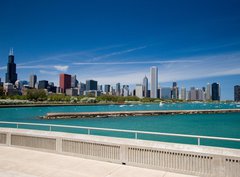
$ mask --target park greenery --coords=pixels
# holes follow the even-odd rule
[[[135,96],[129,96],[125,97],[121,96],[106,95],[102,95],[97,97],[91,96],[93,95],[81,96],[67,96],[63,94],[47,94],[46,91],[39,89],[40,90],[36,89],[27,90],[25,94],[23,95],[13,95],[5,96],[2,88],[0,88],[0,104],[52,104],[108,104],[117,103],[121,104],[128,103],[151,102],[162,101],[158,99],[147,98],[143,98],[141,99]]]
[[[179,100],[166,100],[150,98],[139,98],[135,96],[127,96],[125,97],[121,96],[105,95],[101,95],[97,97],[91,96],[93,95],[81,96],[67,96],[63,94],[49,94],[44,90],[39,89],[35,89],[27,90],[25,94],[23,95],[16,95],[6,96],[3,91],[2,87],[0,87],[0,104],[3,105],[27,104],[128,104],[149,103],[170,102],[185,102],[187,101]]]

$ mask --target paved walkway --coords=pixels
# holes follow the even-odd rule
[[[57,154],[24,149],[4,146],[0,146],[0,176],[3,177],[190,177],[192,176],[161,171],[128,166],[117,164],[99,161],[84,159],[77,157],[68,156]]]

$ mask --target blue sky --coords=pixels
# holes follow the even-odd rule
[[[221,82],[222,99],[233,99],[233,86],[240,83],[240,1],[234,0],[209,1],[205,0],[186,1],[176,0],[163,1],[157,0],[123,0],[119,1],[105,0],[90,0],[86,1],[76,0],[40,0],[36,1],[28,0],[16,1],[0,0],[0,78],[4,79],[9,48],[14,48],[18,76],[19,80],[28,80],[30,74],[37,74],[39,80],[46,79],[58,85],[58,73],[76,74],[79,81],[83,82],[87,79],[96,79],[101,84],[114,84],[118,82],[125,84],[134,84],[141,83],[144,76],[149,76],[149,66],[159,66],[159,85],[164,86],[171,86],[172,81],[177,81],[179,86],[184,86],[188,88],[192,86],[201,87],[213,82]]]

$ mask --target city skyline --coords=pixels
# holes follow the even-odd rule
[[[4,82],[9,48],[14,47],[15,53],[15,61],[19,80],[29,80],[30,74],[36,74],[39,80],[48,80],[58,85],[58,74],[63,73],[75,75],[80,82],[91,79],[96,80],[101,84],[109,84],[114,85],[119,82],[123,84],[134,84],[142,83],[142,79],[145,75],[150,79],[149,68],[154,65],[159,68],[159,82],[162,87],[171,85],[174,80],[181,86],[188,88],[194,86],[200,88],[208,83],[221,82],[221,94],[223,99],[233,99],[233,86],[239,84],[240,46],[240,23],[239,1],[217,1],[205,2],[201,1],[189,2],[187,7],[180,2],[175,2],[176,6],[172,6],[169,2],[154,1],[150,2],[140,1],[138,3],[122,1],[115,4],[103,1],[99,4],[98,8],[92,9],[91,3],[72,1],[72,3],[55,1],[49,2],[43,1],[36,4],[29,0],[27,9],[24,3],[14,1],[10,2],[3,2],[0,8],[0,24],[5,27],[0,29],[0,62],[1,80]],[[55,8],[55,15],[50,11]],[[64,10],[66,14],[60,14]],[[122,15],[123,9],[126,15]]]

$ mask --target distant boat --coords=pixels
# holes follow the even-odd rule
[[[118,107],[125,107],[125,105],[121,105]]]
[[[235,106],[238,108],[240,108],[240,105],[238,104]]]
[[[162,101],[161,103],[160,101],[159,106],[162,107],[163,105]]]

